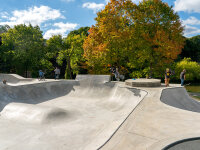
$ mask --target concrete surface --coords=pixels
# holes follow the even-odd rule
[[[81,74],[82,75],[77,75],[76,78],[76,80],[81,81],[86,80],[88,82],[103,83],[110,82],[111,80],[111,76],[109,75],[95,75]]]
[[[80,80],[65,80],[31,83],[26,83],[24,82],[19,84],[15,83],[15,86],[0,84],[0,150],[69,150],[92,150],[97,149],[103,145],[115,132],[129,115],[141,101],[147,93],[142,90],[124,87],[117,83],[107,82],[108,80],[107,76],[92,76],[92,78]],[[105,83],[100,81],[105,81]]]
[[[19,82],[27,83],[37,81],[36,79],[29,78],[25,78],[16,74],[6,74],[0,73],[0,81],[1,83],[4,79],[5,80],[9,83],[14,84],[21,83]]]
[[[167,89],[163,85],[162,87],[152,88],[141,88],[149,93],[143,100],[136,108],[126,121],[112,138],[101,150],[123,150],[121,149],[130,150],[160,150],[170,144],[183,139],[196,137],[200,137],[200,114],[195,112],[185,110],[170,106],[160,101],[161,94],[163,89]],[[182,88],[175,85],[170,84],[170,88],[178,95],[176,88]]]
[[[193,138],[195,139],[187,139],[180,141],[179,141],[176,143],[174,143],[168,147],[164,148],[164,150],[199,150],[200,146],[200,138],[195,138],[197,139]]]
[[[161,85],[161,80],[159,79],[153,79],[139,78],[141,79],[136,79],[132,80],[134,79],[129,79],[125,81],[125,84],[132,87],[160,87]]]
[[[151,88],[141,88],[139,89],[125,85],[124,82],[109,82],[108,76],[80,76],[75,80],[65,80],[38,82],[28,82],[20,81],[19,83],[15,82],[10,85],[0,84],[0,150],[93,150],[97,149],[106,150],[160,150],[174,142],[189,138],[200,137],[200,113],[180,108],[162,102],[163,96],[166,101],[174,100],[177,105],[195,105],[187,94],[184,88],[177,85],[170,84],[170,87],[167,88],[163,86]],[[182,104],[181,98],[186,102]]]

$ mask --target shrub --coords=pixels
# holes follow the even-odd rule
[[[180,77],[180,73],[184,70],[182,69],[186,69],[186,80],[191,81],[193,81],[200,80],[200,66],[197,62],[193,61],[191,61],[191,58],[185,58],[179,62],[178,61],[175,67],[176,76],[175,74],[176,79],[179,79]]]

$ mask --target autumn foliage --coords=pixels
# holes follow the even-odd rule
[[[144,0],[137,5],[130,0],[111,0],[105,7],[105,8],[97,14],[96,23],[89,31],[90,33],[88,37],[85,41],[83,46],[84,50],[84,55],[91,70],[97,73],[107,72],[106,67],[108,64],[117,66],[120,68],[126,68],[133,72],[137,70],[143,71],[144,70],[148,70],[147,73],[157,72],[161,67],[166,65],[172,62],[180,54],[184,44],[183,31],[179,17],[168,4],[164,3],[160,0]]]

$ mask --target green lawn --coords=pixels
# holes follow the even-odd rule
[[[198,96],[192,96],[193,98],[199,101],[200,101],[200,97]]]
[[[188,92],[195,93],[200,93],[200,85],[188,85],[190,86],[185,86],[185,87]],[[200,96],[193,96],[191,95],[193,98],[199,101],[200,101]]]
[[[186,90],[189,92],[200,93],[200,85],[188,85],[190,86],[185,86]]]

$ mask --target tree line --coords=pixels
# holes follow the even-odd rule
[[[31,25],[20,24],[22,25],[17,25],[12,28],[8,26],[0,26],[0,35],[1,39],[0,54],[0,68],[1,72],[8,73],[16,73],[26,77],[28,76],[28,73],[31,73],[32,77],[37,77],[40,69],[44,71],[47,77],[53,77],[53,71],[55,67],[59,67],[61,70],[61,77],[71,79],[78,73],[87,73],[87,70],[83,68],[85,61],[83,57],[83,50],[82,45],[84,40],[88,35],[89,27],[83,27],[77,30],[70,32],[66,38],[64,38],[60,35],[55,35],[47,40],[43,38],[42,33],[38,25],[34,27],[30,24]]]
[[[184,28],[177,13],[173,11],[172,7],[160,0],[151,0],[143,1],[138,4],[133,3],[131,0],[111,0],[104,9],[97,13],[96,24],[91,27],[81,27],[80,29],[72,31],[64,38],[60,35],[55,35],[47,40],[43,38],[42,33],[39,26],[25,25],[17,25],[12,28],[6,25],[0,27],[1,46],[0,47],[0,71],[8,73],[16,73],[26,77],[30,72],[33,77],[37,77],[39,68],[44,70],[47,77],[52,77],[53,71],[56,66],[61,69],[61,77],[68,79],[75,78],[76,74],[80,73],[103,74],[109,74],[109,69],[113,66],[119,68],[121,74],[123,74],[128,78],[146,77],[163,78],[163,73],[166,68],[172,68],[177,73],[173,78],[178,78],[179,71],[184,68],[191,70],[192,74],[188,75],[191,80],[199,80],[200,72],[199,64],[200,60],[200,36],[196,36],[191,38],[187,38],[183,36]]]

